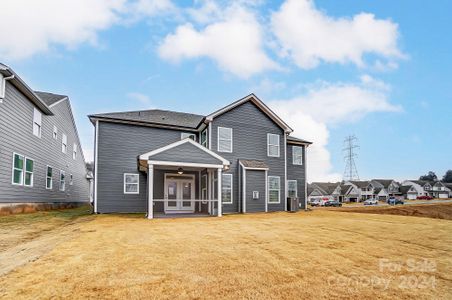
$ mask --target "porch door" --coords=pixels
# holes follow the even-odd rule
[[[165,201],[165,212],[170,213],[175,213],[194,212],[194,180],[180,179],[168,179],[166,180],[166,184],[165,191],[166,189],[165,198],[169,201]]]

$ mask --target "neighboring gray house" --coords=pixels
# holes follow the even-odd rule
[[[400,190],[400,186],[395,180],[389,179],[372,179],[371,182],[374,188],[374,195],[377,200],[379,200],[386,201],[389,197],[396,196],[400,196],[401,194]]]
[[[87,174],[83,154],[68,97],[49,93],[33,91],[11,68],[0,63],[0,207],[9,206],[17,204],[46,203],[77,203],[89,201],[89,184],[86,178]]]
[[[200,213],[220,216],[224,213],[282,211],[287,210],[287,197],[298,197],[302,208],[306,208],[306,149],[310,142],[289,136],[293,130],[260,100],[253,93],[207,116],[170,111],[152,110],[112,113],[90,115],[89,118],[95,127],[94,211],[98,213],[129,212],[146,212],[149,219],[155,214]]]
[[[347,202],[357,202],[364,201],[368,199],[373,199],[375,198],[374,191],[375,188],[371,181],[348,181],[343,184],[345,185],[353,187],[352,188],[348,190],[346,194],[344,196],[344,201]]]
[[[309,185],[308,202],[310,202],[314,200],[335,200],[340,201],[341,192],[342,188],[340,182],[333,183],[327,182],[314,182]]]

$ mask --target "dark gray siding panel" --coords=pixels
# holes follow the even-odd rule
[[[193,145],[188,143],[186,143],[179,146],[175,147],[163,152],[157,154],[150,157],[151,160],[162,161],[188,162],[190,163],[213,164],[221,165],[223,163],[216,158]]]
[[[71,109],[68,101],[63,101],[50,108],[54,112],[53,116],[42,115],[42,134],[40,138],[33,135],[33,111],[34,105],[18,90],[10,82],[6,82],[6,97],[0,105],[0,203],[35,202],[89,202],[89,183],[86,178],[85,163],[82,154],[82,148],[75,128],[72,119]],[[13,152],[26,156],[34,160],[34,182],[33,187],[12,185],[12,174]],[[53,189],[46,189],[46,171],[47,165],[53,167]],[[66,177],[66,191],[59,191],[59,170],[65,171]],[[64,132],[67,136],[68,148],[66,153],[61,152],[62,136]],[[75,160],[71,157],[74,143],[78,144],[78,154]],[[53,139],[53,128],[54,124],[58,130],[58,140]],[[69,185],[70,173],[73,177],[73,185]]]
[[[298,145],[293,145],[289,144],[287,151],[287,174],[288,180],[297,180],[297,191],[298,197],[303,209],[305,208],[305,201],[306,197],[305,192],[306,192],[305,188],[306,180],[305,166],[306,160],[305,162],[306,146],[299,146],[303,148],[303,165],[293,165],[293,154],[292,147]]]
[[[246,212],[265,212],[265,171],[247,170],[246,173]],[[255,200],[253,198],[253,191],[259,191],[259,199]]]
[[[279,176],[281,183],[281,200],[279,204],[268,204],[269,211],[281,211],[285,210],[284,187],[285,177],[285,160],[284,153],[285,149],[284,136],[284,131],[257,107],[251,102],[247,102],[222,115],[214,119],[210,126],[211,130],[211,149],[226,159],[230,161],[231,167],[228,172],[233,174],[233,204],[223,204],[223,210],[225,213],[232,212],[239,212],[240,202],[241,197],[239,191],[239,168],[238,159],[254,159],[264,161],[269,167],[268,176]],[[217,133],[218,127],[225,127],[233,129],[233,153],[217,152]],[[267,133],[280,134],[280,157],[267,157]]]
[[[103,122],[99,122],[99,130],[98,137],[97,190],[98,210],[100,213],[115,212],[147,212],[147,174],[143,172],[138,171],[137,159],[139,155],[156,149],[177,141],[181,139],[181,132],[174,130],[136,126],[132,125]],[[124,173],[134,173],[139,174],[139,179],[140,185],[139,194],[124,194],[123,189],[123,179]],[[154,181],[154,198],[163,198],[163,177],[164,172],[156,169]],[[161,210],[160,204],[156,204],[155,210]]]

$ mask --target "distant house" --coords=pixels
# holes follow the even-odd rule
[[[60,204],[89,202],[89,184],[86,177],[87,173],[82,149],[73,116],[68,96],[34,91],[9,67],[0,63],[0,207],[7,207],[19,204],[37,205],[42,204]]]
[[[395,180],[389,179],[372,179],[371,182],[374,188],[374,194],[375,198],[379,200],[385,201],[389,198],[387,197],[395,196],[399,196],[401,195],[400,190],[400,185]]]
[[[452,198],[452,183],[444,183],[446,189],[449,193],[449,198]]]
[[[431,193],[433,198],[445,199],[449,198],[449,194],[450,194],[449,188],[443,183],[439,181],[438,181],[431,184],[432,188]]]
[[[407,180],[402,183],[402,185],[407,186],[413,186],[417,193],[417,196],[429,196],[435,198],[448,198],[449,196],[448,188],[441,182],[437,181],[437,182],[430,181],[416,180]]]
[[[345,201],[358,202],[364,201],[368,199],[373,199],[375,198],[374,191],[375,188],[373,184],[369,181],[347,181],[343,184],[353,187],[349,190],[345,196]]]
[[[310,202],[317,199],[321,200],[322,199],[335,200],[339,201],[341,194],[341,185],[339,182],[335,183],[325,182],[314,182],[310,184],[309,183],[308,194],[308,201]]]
[[[418,190],[412,185],[404,185],[400,186],[400,193],[401,195],[404,199],[413,200],[417,199],[418,195]]]

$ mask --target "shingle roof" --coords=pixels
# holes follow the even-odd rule
[[[341,188],[341,195],[345,195],[350,188],[350,185],[343,185],[342,183]]]
[[[299,143],[308,144],[312,144],[312,142],[291,136],[288,136],[287,139],[288,144],[290,142]]]
[[[240,160],[240,163],[246,168],[260,168],[264,169],[269,167],[268,166],[265,162],[257,160]]]
[[[68,97],[65,95],[61,95],[47,92],[35,91],[36,94],[49,106],[63,99]]]
[[[401,194],[405,194],[409,191],[412,186],[411,185],[407,185],[405,186],[401,186],[400,188],[400,192]]]
[[[370,182],[368,181],[349,181],[353,184],[360,188],[364,188],[369,186]]]
[[[388,188],[389,186],[394,180],[388,179],[375,179],[371,180],[372,183],[376,182],[377,183],[384,187],[384,188]]]
[[[419,185],[422,186],[426,185],[427,183],[431,185],[435,183],[433,182],[421,180],[407,180],[409,181]]]
[[[121,112],[107,113],[91,115],[89,117],[103,118],[117,120],[122,120],[153,124],[173,126],[190,128],[192,129],[196,129],[204,118],[204,116],[195,114],[178,112],[155,109],[151,110],[133,111],[125,112]]]
[[[312,186],[317,187],[323,191],[328,195],[331,195],[340,184],[340,183],[321,182],[314,182],[313,181]]]

